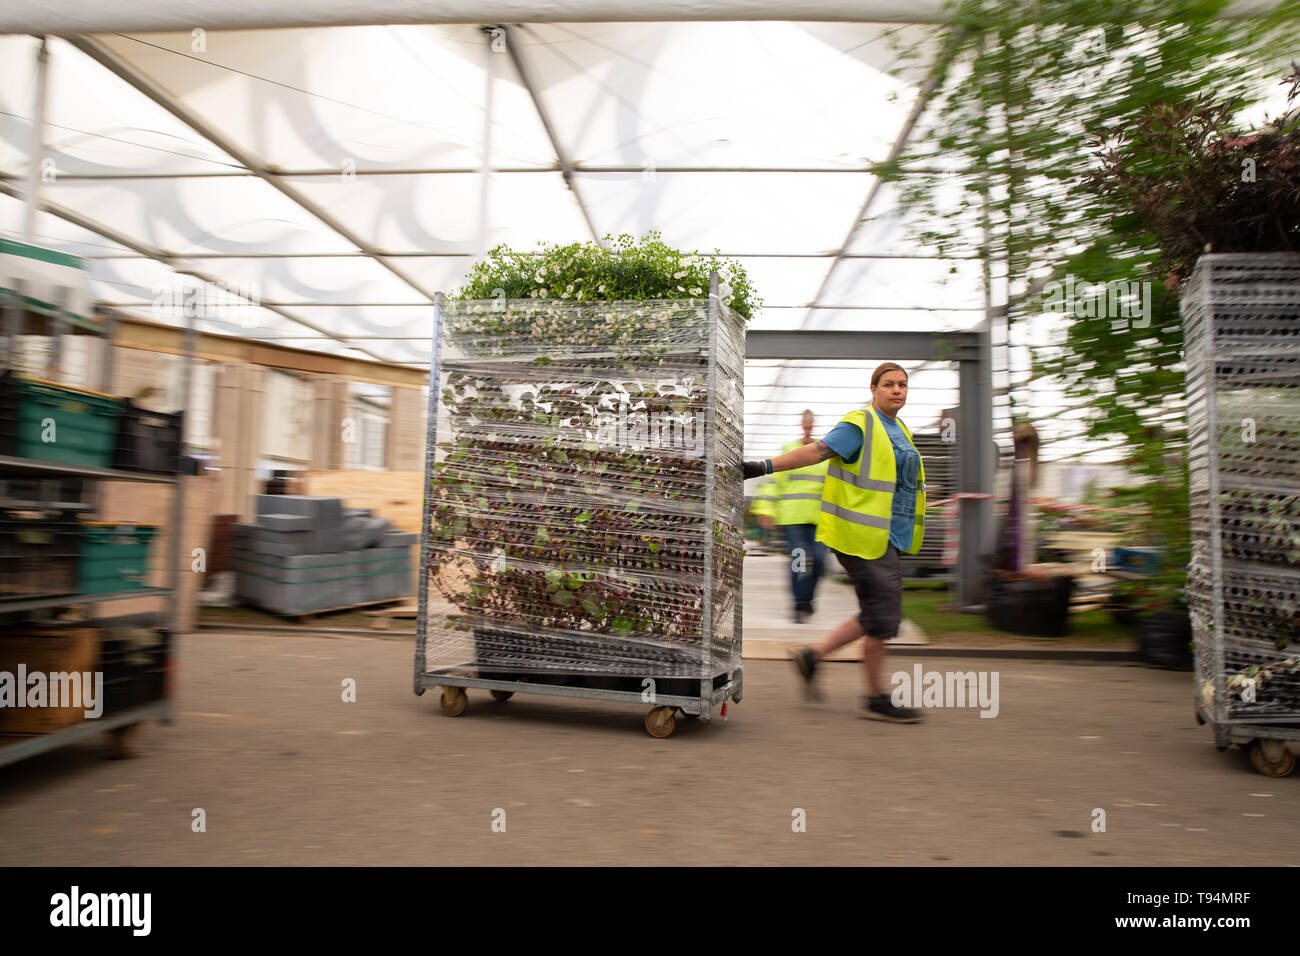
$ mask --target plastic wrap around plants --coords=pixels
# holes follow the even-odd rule
[[[424,658],[429,667],[466,665],[485,678],[599,686],[601,678],[716,678],[740,666],[742,522],[743,319],[719,301],[706,299],[579,303],[533,300],[448,302],[436,348],[436,453],[430,485]]]
[[[1186,593],[1192,618],[1201,701],[1218,722],[1300,723],[1300,255],[1209,255],[1201,259],[1181,299],[1186,343],[1193,553]]]

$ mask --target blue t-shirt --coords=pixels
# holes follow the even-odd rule
[[[889,540],[900,552],[910,549],[914,530],[916,501],[919,488],[920,457],[897,421],[885,415],[879,416],[894,449],[897,474]],[[852,464],[861,453],[864,437],[861,429],[849,422],[840,422],[821,440],[846,463]]]

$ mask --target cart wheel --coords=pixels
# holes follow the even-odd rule
[[[504,702],[509,700],[513,697],[515,692],[497,689],[492,689],[491,694],[497,701]]]
[[[1286,749],[1285,742],[1280,740],[1262,740],[1256,739],[1249,744],[1249,754],[1251,763],[1257,771],[1269,777],[1282,778],[1289,776],[1295,768],[1295,757]]]
[[[673,707],[662,706],[650,709],[645,716],[644,721],[645,730],[654,738],[665,738],[671,735],[675,729],[676,721]]]
[[[107,754],[112,759],[128,759],[135,756],[135,750],[133,744],[137,723],[123,726],[110,729],[107,745]]]
[[[701,715],[697,713],[688,713],[684,711],[680,711],[681,715],[689,719],[693,720],[698,719]]]
[[[733,679],[736,683],[736,689],[732,695],[732,701],[736,703],[740,703],[743,695],[743,668],[738,668],[733,675]]]
[[[452,717],[460,716],[466,711],[468,703],[467,695],[464,688],[444,686],[442,690],[441,709],[444,715]]]

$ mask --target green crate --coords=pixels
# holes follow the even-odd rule
[[[150,542],[157,532],[158,525],[117,525],[109,523],[88,523],[83,525],[78,573],[78,591],[83,594],[105,594],[148,588],[148,555]]]
[[[40,380],[19,378],[15,380],[19,401],[15,454],[20,457],[71,464],[104,467],[112,467],[120,417],[125,406],[124,400],[93,392],[71,388]]]

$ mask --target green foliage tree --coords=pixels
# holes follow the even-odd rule
[[[1176,288],[1160,284],[1172,261],[1160,241],[1133,216],[1135,195],[1098,187],[1102,147],[1116,148],[1124,133],[1178,117],[1179,104],[1197,103],[1207,89],[1238,109],[1254,101],[1283,49],[1295,49],[1300,3],[1288,0],[1249,17],[1229,18],[1227,0],[1049,0],[1020,6],[989,0],[960,0],[938,42],[941,53],[928,70],[937,94],[931,127],[882,174],[897,184],[902,208],[913,215],[914,234],[942,255],[974,255],[1008,278],[1007,325],[1044,312],[1043,293],[1052,281],[1075,275],[1096,286],[1114,282],[1151,283],[1150,313],[1119,327],[1112,315],[1074,312],[1059,343],[1034,355],[1035,372],[1062,381],[1067,395],[1087,402],[1087,437],[1117,442],[1134,472],[1147,478],[1142,535],[1169,548],[1170,586],[1185,568],[1187,549],[1185,430],[1182,424],[1182,336]],[[1143,140],[1147,152],[1133,161],[1171,171],[1179,165],[1172,138]],[[947,213],[947,188],[954,180],[961,184],[961,201]],[[934,54],[929,47],[908,50],[908,60]]]

